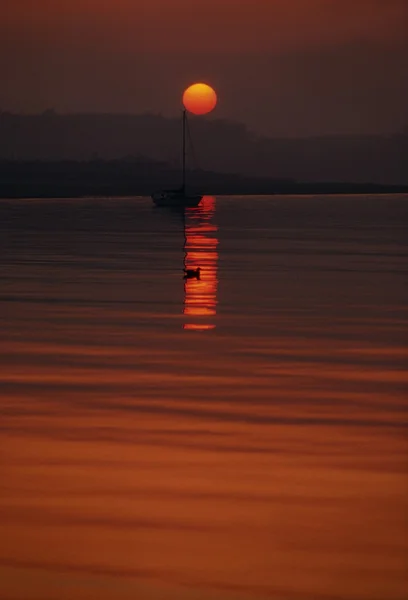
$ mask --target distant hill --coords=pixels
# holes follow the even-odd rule
[[[388,184],[408,184],[408,132],[386,136],[331,136],[295,139],[272,139],[254,135],[241,124],[224,120],[201,118],[189,119],[194,152],[189,148],[189,165],[206,171],[236,173],[246,177],[301,180],[305,182],[324,181]],[[39,115],[19,115],[0,112],[0,159],[57,161],[70,160],[86,161],[124,159],[137,161],[150,160],[165,162],[175,169],[179,165],[180,145],[180,122],[176,119],[169,119],[159,115],[133,115],[91,114],[59,115],[51,110]]]

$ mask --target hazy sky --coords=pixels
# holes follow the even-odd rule
[[[0,109],[34,113],[52,107],[61,112],[159,112],[170,115],[178,114],[182,89],[193,81],[204,80],[216,87],[220,100],[216,116],[241,120],[257,132],[281,135],[306,135],[320,133],[394,131],[408,125],[408,0],[39,0],[0,0]]]

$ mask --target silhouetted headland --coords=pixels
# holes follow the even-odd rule
[[[40,182],[47,174],[52,180],[47,187],[59,190],[59,195],[151,193],[163,184],[180,185],[179,176],[172,178],[181,169],[180,118],[166,118],[160,115],[80,114],[59,114],[50,110],[38,115],[20,115],[0,111],[0,160],[25,161],[23,165],[2,165],[2,186],[8,181],[18,195],[18,186],[13,184],[13,174],[19,170],[19,182],[37,183],[32,195],[52,193],[40,190]],[[279,192],[352,191],[372,192],[373,188],[366,182],[387,186],[385,191],[392,191],[392,186],[408,186],[408,131],[385,135],[336,135],[301,138],[270,138],[256,134],[241,123],[210,117],[197,119],[192,115],[189,119],[189,127],[194,147],[187,147],[187,166],[197,186],[206,183],[199,193],[264,193]],[[43,161],[44,166],[32,162]],[[60,169],[60,178],[55,174]]]
[[[58,197],[115,196],[149,195],[153,189],[171,187],[178,184],[180,176],[179,170],[165,163],[144,159],[125,159],[121,160],[61,161],[0,161],[0,198],[42,197],[47,198]],[[336,194],[359,193],[399,193],[408,192],[408,185],[384,185],[372,183],[332,182],[300,182],[288,179],[278,179],[244,176],[200,170],[188,172],[189,187],[192,192],[210,195],[231,194],[250,195],[273,194]]]

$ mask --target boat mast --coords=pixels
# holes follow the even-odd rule
[[[186,109],[183,109],[182,130],[182,186],[183,192],[185,189],[186,172],[185,174],[186,167],[186,141],[185,137],[186,129]]]

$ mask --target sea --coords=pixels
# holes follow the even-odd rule
[[[176,210],[155,207],[149,198],[0,199],[0,600],[406,600],[408,596],[408,478],[407,309],[408,195],[292,196],[205,196],[198,207]]]

